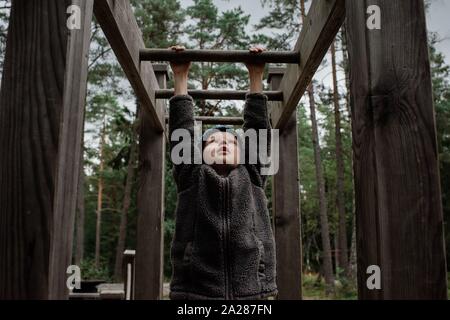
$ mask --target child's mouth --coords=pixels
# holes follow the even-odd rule
[[[231,152],[225,147],[222,147],[218,152],[219,155],[227,155]]]

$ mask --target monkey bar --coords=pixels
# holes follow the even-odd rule
[[[191,97],[195,99],[206,100],[245,100],[248,91],[227,90],[189,90],[188,93]],[[155,95],[156,99],[169,99],[174,96],[174,90],[170,89],[161,90],[156,90]],[[268,91],[263,93],[267,96],[269,101],[283,101],[283,91]]]
[[[239,62],[246,63],[279,63],[300,64],[300,56],[298,52],[292,51],[267,51],[259,53],[252,53],[247,50],[193,50],[187,49],[183,51],[177,51],[169,49],[140,49],[140,61],[162,61],[181,62],[185,61],[200,62],[226,62],[235,63]]]

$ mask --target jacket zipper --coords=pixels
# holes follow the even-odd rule
[[[224,192],[223,201],[223,214],[224,236],[224,253],[225,275],[225,300],[229,300],[233,299],[232,289],[230,275],[231,274],[230,270],[231,266],[230,267],[229,250],[229,216],[228,212],[229,208],[228,204],[229,198],[229,185],[228,180],[225,179],[223,184],[224,188],[223,187]]]

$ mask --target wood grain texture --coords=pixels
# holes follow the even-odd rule
[[[347,4],[348,34],[351,71],[351,81],[356,215],[357,221],[358,283],[360,299],[447,299],[446,270],[443,231],[443,221],[434,112],[423,0],[373,0],[367,1],[349,0]],[[380,6],[382,14],[382,30],[368,30],[366,26],[366,7],[372,4]],[[381,269],[381,290],[368,290],[366,284],[367,277],[366,270],[369,265],[379,265]]]
[[[274,128],[281,128],[286,125],[297,106],[307,87],[318,68],[328,50],[345,18],[345,0],[314,0],[312,3],[294,50],[300,54],[300,64],[296,65],[289,65],[283,78],[280,88],[283,92],[284,98],[284,102],[272,111],[272,121]]]
[[[246,100],[246,95],[249,91],[233,90],[188,90],[188,94],[194,99],[199,99],[222,100]],[[174,89],[166,89],[164,90],[157,90],[155,95],[157,99],[169,99],[174,96]],[[268,96],[268,101],[283,101],[283,93],[280,91],[265,91],[264,94]]]
[[[140,117],[139,160],[138,216],[137,239],[135,275],[136,279],[135,284],[135,299],[140,300],[161,300],[163,295],[163,269],[164,237],[164,227],[165,153],[166,141],[164,132],[155,132],[150,125],[150,116],[146,109],[141,108]],[[154,89],[165,88],[165,73],[157,73],[159,82]],[[156,106],[161,114],[165,113],[165,100],[158,100]]]
[[[139,51],[145,47],[141,32],[139,28],[129,0],[95,0],[94,5],[94,10],[95,16],[103,30],[117,58],[129,80],[142,107],[146,109],[150,116],[149,120],[152,128],[158,132],[164,131],[164,115],[157,107],[155,100],[155,89],[157,86],[157,80],[150,62],[140,62],[139,55]]]
[[[280,157],[279,171],[273,178],[273,201],[274,231],[276,244],[277,272],[278,299],[283,300],[298,300],[302,299],[302,257],[301,230],[299,188],[298,145],[297,121],[295,112],[280,135],[280,147],[279,151]],[[278,89],[283,75],[275,73],[270,76],[270,81],[271,89]],[[271,102],[271,109],[276,102]]]
[[[30,1],[26,0],[14,0],[12,4],[0,99],[0,144],[3,150],[0,154],[0,299],[47,299],[49,287],[49,263],[51,235],[53,230],[53,212],[56,183],[60,125],[62,111],[68,35],[66,24],[66,10],[71,1],[51,0]]]
[[[262,63],[291,63],[298,64],[300,60],[300,57],[298,53],[293,51],[266,51],[257,54],[249,52],[248,50],[204,50],[187,49],[183,51],[176,51],[169,49],[142,49],[140,52],[140,57],[141,61],[162,61],[181,62],[185,61],[198,62],[211,62]]]
[[[72,0],[71,3],[80,7],[81,11],[81,28],[70,31],[67,49],[67,56],[65,70],[63,101],[63,107],[61,111],[61,115],[56,182],[51,239],[49,267],[49,299],[55,300],[68,299],[68,289],[66,283],[67,276],[66,271],[72,260],[73,237],[77,203],[79,176],[81,155],[83,151],[84,121],[86,98],[91,28],[94,0]]]

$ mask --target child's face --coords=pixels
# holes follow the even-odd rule
[[[240,157],[240,149],[238,144],[237,139],[233,134],[226,132],[217,132],[210,135],[205,143],[203,154],[204,160],[206,164],[213,165],[225,165],[228,167],[234,168],[238,166]]]

